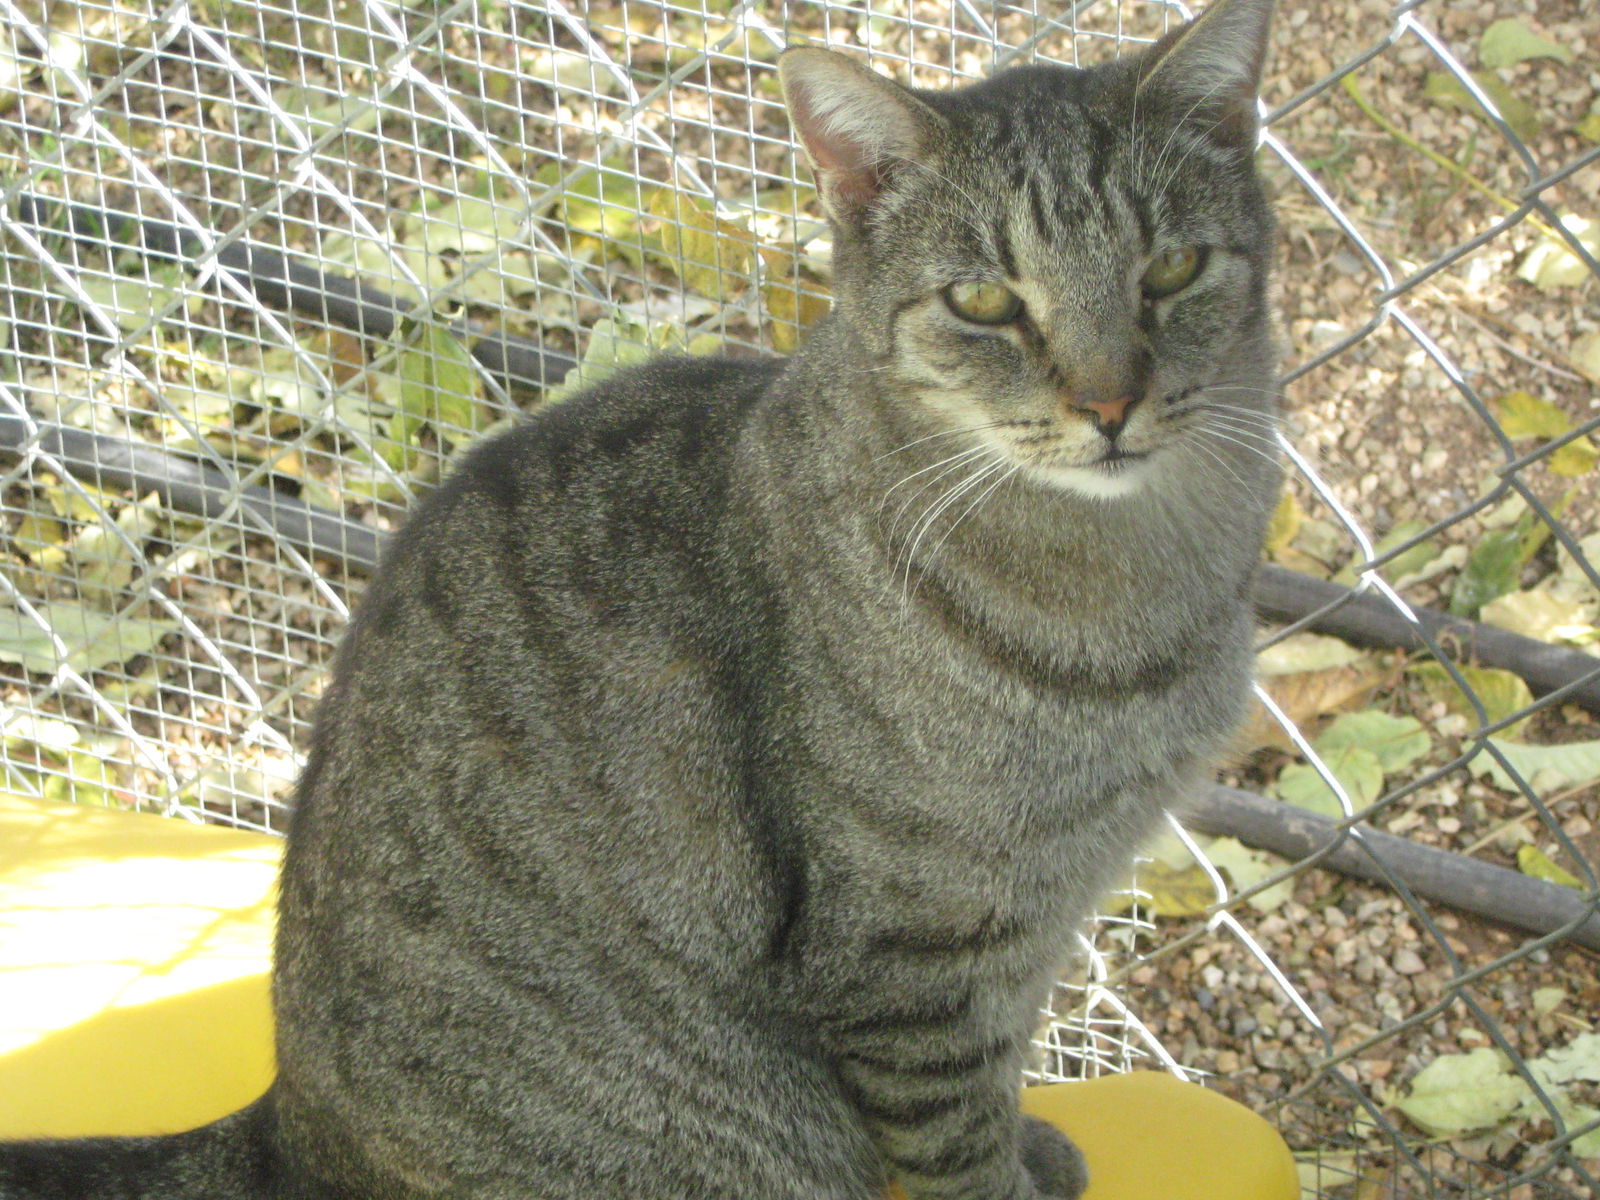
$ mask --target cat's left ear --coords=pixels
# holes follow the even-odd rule
[[[1257,98],[1268,41],[1273,0],[1214,0],[1196,19],[1169,33],[1147,51],[1140,67],[1137,94],[1141,99],[1147,96],[1163,98],[1177,118],[1202,124],[1213,137],[1253,150],[1258,132]]]
[[[779,55],[777,68],[791,122],[813,169],[824,206],[835,221],[845,225],[857,225],[898,169],[923,156],[943,119],[913,93],[842,54],[816,47],[795,47]]]

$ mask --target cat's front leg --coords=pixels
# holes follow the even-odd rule
[[[1035,1117],[1023,1116],[1020,1131],[1020,1154],[1024,1165],[1043,1193],[1071,1199],[1081,1194],[1087,1186],[1089,1174],[1086,1162],[1076,1145],[1056,1127]]]
[[[1081,1155],[1066,1137],[1052,1127],[1017,1112],[1025,1034],[993,1038],[965,1038],[908,1024],[902,1037],[892,1036],[893,1016],[882,1024],[872,1020],[833,1031],[839,1073],[872,1135],[889,1173],[898,1179],[910,1200],[1076,1200],[1088,1176]]]

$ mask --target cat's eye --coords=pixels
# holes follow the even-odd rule
[[[947,304],[956,315],[970,322],[987,325],[1000,325],[1014,320],[1021,312],[1023,305],[1017,294],[1003,284],[991,281],[970,281],[951,285],[943,293]]]
[[[1168,250],[1151,260],[1141,280],[1142,291],[1148,298],[1157,299],[1176,294],[1195,280],[1204,262],[1203,247],[1185,246]]]

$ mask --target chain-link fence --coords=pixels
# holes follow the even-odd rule
[[[524,409],[655,349],[789,350],[827,304],[828,239],[778,103],[771,59],[797,37],[851,48],[897,76],[933,87],[1029,58],[1090,63],[1152,38],[1188,11],[1160,0],[995,4],[970,0],[699,0],[175,0],[0,0],[0,555],[0,766],[13,793],[281,829],[313,702],[380,537],[467,443]],[[1309,1194],[1344,1197],[1595,1195],[1600,1166],[1600,788],[1600,530],[1592,433],[1600,422],[1600,17],[1585,0],[1481,3],[1281,0],[1262,160],[1279,196],[1291,483],[1262,574],[1262,705],[1229,771],[1097,927],[1082,978],[1061,988],[1041,1067],[1048,1078],[1156,1065],[1197,1075],[1273,1113],[1300,1156]]]

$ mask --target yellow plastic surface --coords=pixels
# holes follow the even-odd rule
[[[0,1138],[172,1132],[205,1123],[249,1103],[266,1089],[273,1074],[268,970],[280,839],[141,814],[36,801],[0,794]]]
[[[1023,1089],[1021,1109],[1064,1130],[1083,1152],[1092,1179],[1081,1200],[1299,1200],[1300,1190],[1294,1159],[1286,1143],[1267,1121],[1225,1096],[1163,1072],[1145,1071]],[[891,1186],[888,1200],[905,1200],[899,1186]]]
[[[0,794],[0,1138],[165,1133],[193,1127],[243,1107],[265,1090],[272,1076],[268,971],[272,926],[272,895],[282,841],[145,815],[25,800]],[[1299,1200],[1294,1160],[1268,1122],[1221,1095],[1155,1071],[1024,1090],[1022,1108],[1067,1130],[1087,1156],[1093,1180],[1083,1200]]]

